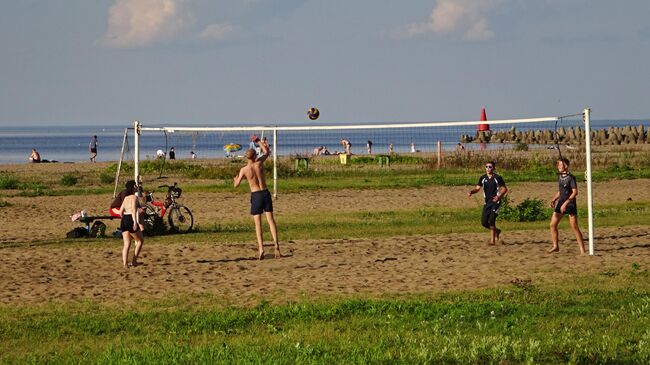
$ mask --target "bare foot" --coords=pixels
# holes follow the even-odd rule
[[[258,258],[259,260],[263,260],[264,258],[264,252],[263,250],[258,253]]]
[[[559,252],[559,246],[554,246],[549,250],[546,252],[550,253],[555,253]]]
[[[495,242],[489,242],[488,245],[495,245]]]
[[[275,258],[281,258],[281,254],[279,245],[275,245],[275,249],[274,254]]]

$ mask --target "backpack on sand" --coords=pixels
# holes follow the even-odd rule
[[[89,237],[93,238],[98,237],[105,237],[106,226],[103,222],[99,221],[95,221],[92,226],[89,233]]]
[[[67,233],[66,236],[68,238],[78,238],[87,237],[88,235],[88,231],[83,227],[77,227]]]

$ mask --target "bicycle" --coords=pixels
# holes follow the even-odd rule
[[[146,204],[144,205],[143,220],[145,232],[154,234],[161,230],[164,225],[163,217],[169,212],[167,220],[171,231],[182,233],[188,233],[193,227],[193,216],[190,209],[183,205],[178,203],[176,199],[181,198],[182,189],[178,187],[176,182],[174,185],[162,185],[158,188],[168,188],[166,197],[164,201],[155,200],[153,196],[153,192],[146,192],[145,196]]]

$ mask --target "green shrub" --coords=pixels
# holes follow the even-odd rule
[[[73,186],[77,184],[78,180],[79,179],[75,176],[71,174],[64,174],[61,179],[60,181],[61,185],[68,186]]]
[[[0,189],[19,189],[20,182],[17,178],[11,175],[2,173],[4,174],[0,174]]]
[[[514,208],[510,206],[507,196],[502,201],[500,216],[508,221],[523,222],[530,222],[544,220],[550,217],[549,209],[545,208],[543,200],[537,199],[532,199],[528,198]]]
[[[99,175],[100,181],[101,183],[106,184],[110,184],[114,183],[114,176],[105,172],[103,172]]]
[[[132,163],[129,163],[123,162],[121,166],[121,172],[124,173],[129,173],[133,172],[134,168]],[[118,164],[112,164],[105,169],[106,173],[113,175],[115,174],[117,170]]]

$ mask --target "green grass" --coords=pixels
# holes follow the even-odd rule
[[[435,295],[419,295],[382,299],[349,299],[272,305],[263,301],[255,308],[225,307],[212,297],[192,298],[188,304],[182,298],[154,303],[140,303],[135,307],[116,308],[89,303],[14,307],[0,306],[0,351],[4,363],[124,363],[161,364],[184,363],[256,363],[283,364],[306,363],[322,364],[343,363],[465,363],[470,364],[531,363],[571,363],[582,364],[605,363],[647,363],[650,359],[650,298],[647,285],[637,284],[648,279],[647,271],[633,270],[619,274],[626,279],[613,285],[611,277],[582,278],[602,285],[589,288],[552,289],[529,286]]]
[[[391,169],[367,168],[363,166],[337,166],[333,169],[300,171],[280,175],[278,182],[278,191],[285,193],[319,190],[364,189],[394,189],[417,188],[440,185],[447,186],[461,186],[474,185],[479,175],[477,171],[462,168],[434,169],[426,166],[405,164],[398,168]],[[70,175],[58,182],[50,185],[37,181],[24,181],[10,174],[0,173],[0,190],[18,190],[14,193],[3,192],[0,196],[50,196],[107,194],[113,192],[113,186],[108,184],[110,176],[105,172],[99,172],[97,179],[105,187],[79,187],[74,176]],[[192,165],[184,162],[170,164],[179,168],[169,172],[177,174],[176,178],[183,177],[194,179],[214,179],[214,184],[191,183],[181,186],[185,192],[233,192],[232,179],[240,166],[235,164],[225,167]],[[557,179],[555,171],[547,166],[533,166],[520,170],[509,170],[502,173],[508,183],[529,182],[551,182]],[[593,171],[593,180],[597,182],[618,179],[627,179],[650,178],[650,168],[635,168],[615,166],[604,170]],[[145,189],[157,188],[158,182],[148,183],[145,179]],[[573,172],[579,179],[585,174],[582,170]],[[269,180],[269,187],[273,189],[273,182]],[[147,167],[153,171],[153,167]]]
[[[337,239],[363,237],[387,237],[407,235],[462,233],[469,232],[485,232],[484,228],[480,225],[481,208],[478,204],[476,208],[454,209],[439,207],[422,208],[414,210],[400,210],[361,212],[347,212],[334,215],[298,215],[284,214],[276,218],[281,236],[283,240],[313,239]],[[218,233],[221,242],[238,242],[250,240],[255,228],[250,218],[231,221],[224,221],[214,224],[205,224],[197,223],[196,232],[183,237],[175,237],[174,241],[183,240],[200,241],[203,235],[208,242],[214,233]],[[650,206],[642,203],[631,203],[600,207],[595,211],[594,220],[598,227],[637,225],[647,225],[647,216],[650,216]],[[504,232],[518,230],[547,230],[549,219],[528,222],[517,222],[498,219],[498,225]],[[560,229],[568,229],[568,220],[564,219],[560,224]],[[586,216],[586,209],[579,209],[579,216]],[[550,213],[551,208],[543,208]],[[586,227],[584,220],[581,226]]]
[[[276,217],[281,240],[338,239],[373,238],[420,235],[463,233],[483,233],[487,231],[480,225],[481,207],[477,204],[476,208],[456,209],[440,207],[432,207],[407,210],[374,211],[368,212],[345,212],[328,215],[283,214]],[[196,221],[194,229],[190,234],[159,236],[155,237],[155,242],[161,244],[182,242],[196,244],[219,242],[225,243],[246,242],[254,238],[254,225],[249,216],[230,220],[222,220],[217,223]],[[594,213],[594,224],[599,227],[645,226],[650,215],[650,206],[644,203],[628,203],[615,205],[599,206]],[[501,218],[496,221],[498,226],[504,233],[521,230],[539,230],[547,234],[549,219],[522,222],[510,221]],[[53,239],[48,241],[14,244],[18,246],[42,244],[53,246],[70,246],[71,240]],[[569,230],[568,219],[563,219],[558,227],[562,230]],[[581,208],[578,213],[581,218],[586,216],[586,209]],[[584,234],[587,224],[583,218],[580,223]],[[268,227],[263,219],[264,230],[268,239]],[[543,208],[550,213],[551,208]]]

